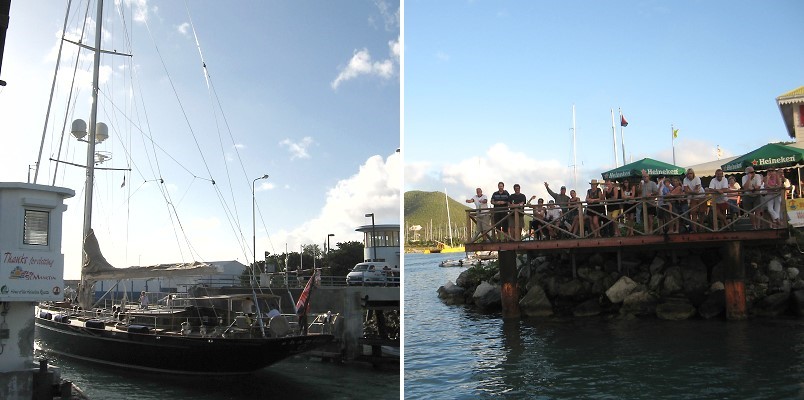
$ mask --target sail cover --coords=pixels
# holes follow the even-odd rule
[[[125,268],[116,268],[109,264],[102,254],[94,231],[90,230],[84,242],[84,264],[82,270],[82,278],[89,281],[167,277],[195,276],[212,275],[218,273],[218,268],[201,262],[166,264],[161,264],[149,266],[137,266]]]

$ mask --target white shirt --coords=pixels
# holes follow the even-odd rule
[[[727,180],[724,176],[719,182],[716,177],[710,181],[709,185],[709,189],[717,190],[724,189],[729,189],[728,178]],[[716,203],[723,203],[727,202],[726,194],[718,194],[715,199]]]
[[[691,181],[689,178],[685,177],[682,183],[682,187],[687,187],[691,193],[704,193],[704,190],[702,186],[700,178],[696,176]],[[691,195],[690,198],[697,198],[703,196],[697,195]]]
[[[762,188],[763,183],[762,178],[759,174],[754,174],[753,180],[750,178],[750,174],[747,174],[742,177],[742,189],[748,192],[743,195],[753,195],[758,194],[758,190]]]
[[[475,195],[471,197],[475,205],[476,209],[488,208],[488,200],[487,196],[484,194],[479,196]]]

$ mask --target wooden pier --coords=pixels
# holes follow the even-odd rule
[[[772,221],[765,211],[766,197],[752,210],[737,208],[731,217],[722,222],[718,217],[713,194],[707,194],[702,218],[692,220],[688,212],[667,211],[663,219],[654,223],[654,228],[649,232],[640,225],[624,219],[625,214],[632,215],[637,208],[642,208],[643,219],[656,205],[655,198],[641,198],[629,202],[611,201],[604,205],[625,211],[615,218],[587,209],[583,201],[565,209],[563,214],[597,216],[600,220],[600,228],[596,231],[586,230],[587,217],[577,218],[574,225],[563,220],[551,221],[544,220],[529,206],[504,209],[467,210],[467,224],[475,234],[473,239],[465,244],[467,252],[486,251],[499,251],[499,257],[503,318],[519,318],[516,254],[526,252],[555,253],[569,253],[573,258],[573,276],[576,276],[574,255],[579,253],[602,252],[617,252],[618,268],[622,272],[622,252],[630,252],[701,248],[718,248],[723,250],[725,265],[725,279],[727,314],[728,319],[737,320],[746,318],[744,272],[742,260],[742,247],[783,243],[790,235],[786,210],[783,201],[779,221]],[[523,221],[535,220],[541,223],[533,236],[522,237]],[[604,236],[605,227],[621,230],[621,236]],[[668,233],[675,224],[688,227],[684,233]],[[492,225],[492,214],[503,212],[506,216]],[[504,232],[499,228],[505,220],[513,228],[508,232]],[[550,231],[558,238],[534,240],[536,236],[546,237]],[[633,235],[625,235],[625,223],[633,230]],[[751,215],[755,216],[758,228],[752,226]]]

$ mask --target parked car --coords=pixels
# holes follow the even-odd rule
[[[393,268],[386,263],[382,262],[362,262],[355,265],[351,272],[347,275],[346,279],[347,285],[399,285],[399,268]]]

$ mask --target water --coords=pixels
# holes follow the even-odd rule
[[[404,394],[408,399],[476,399],[503,395],[509,398],[554,399],[558,398],[741,399],[804,398],[804,321],[756,319],[748,321],[698,320],[674,322],[651,319],[624,320],[607,318],[561,319],[533,319],[503,322],[499,313],[485,314],[473,311],[463,306],[446,306],[437,297],[436,289],[449,280],[453,281],[466,268],[439,268],[438,262],[456,255],[433,255],[411,254],[405,256],[405,350]]]
[[[61,368],[62,378],[73,382],[85,392],[91,400],[123,399],[138,400],[179,400],[183,399],[206,400],[307,399],[400,399],[400,375],[398,370],[375,370],[368,364],[353,363],[341,365],[323,362],[302,356],[291,358],[249,375],[209,377],[176,376],[136,372],[117,368],[111,368],[92,363],[48,355],[50,363]],[[37,359],[43,355],[37,351]]]

